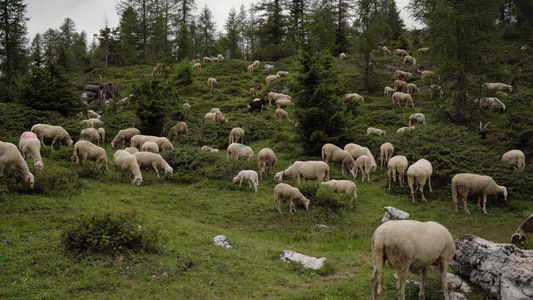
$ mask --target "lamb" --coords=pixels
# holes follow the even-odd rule
[[[42,169],[44,166],[40,152],[40,148],[41,144],[36,134],[32,132],[26,131],[21,134],[19,142],[19,148],[22,153],[24,160],[28,156],[32,158],[34,165],[37,169]]]
[[[277,75],[281,78],[282,77],[287,77],[289,74],[289,72],[285,71],[278,71],[276,75]]]
[[[240,143],[242,144],[243,142],[244,134],[245,134],[244,130],[242,128],[236,127],[231,130],[229,138],[229,143],[238,143],[240,139]]]
[[[159,147],[156,142],[150,141],[145,141],[140,147],[140,151],[145,151],[154,153],[158,153],[159,151]]]
[[[425,299],[424,290],[427,275],[426,268],[431,265],[437,265],[439,277],[442,283],[442,288],[445,300],[449,300],[447,280],[447,270],[450,262],[453,258],[456,250],[454,239],[448,230],[440,224],[432,221],[424,222],[409,220],[390,220],[379,226],[375,231],[372,238],[372,254],[374,270],[372,276],[372,299],[377,300],[383,290],[384,280],[383,268],[386,261],[397,270],[398,277],[396,287],[396,295],[399,300],[405,300],[405,284],[408,278],[409,270],[420,270],[421,276],[421,285],[418,299]]]
[[[89,141],[98,145],[99,147],[100,138],[99,131],[94,128],[86,128],[82,130],[80,134],[80,140],[84,140]]]
[[[416,84],[412,83],[408,83],[406,86],[406,92],[409,94],[413,94],[419,91],[419,89]]]
[[[424,125],[425,123],[425,118],[424,114],[420,113],[414,113],[416,114],[411,114],[409,117],[409,127],[414,126]]]
[[[230,160],[230,159],[241,160],[251,161],[254,157],[254,153],[252,148],[239,143],[232,143],[228,146],[227,151],[227,162],[231,161]]]
[[[399,79],[394,81],[394,90],[397,92],[407,92],[407,83],[404,81]]]
[[[364,97],[356,93],[349,93],[344,95],[344,99],[349,100],[359,101],[364,102]]]
[[[94,118],[99,119],[101,119],[101,116],[93,110],[87,110],[87,115],[88,119]]]
[[[354,206],[354,199],[358,198],[356,191],[356,187],[355,183],[349,180],[331,180],[329,181],[320,183],[328,186],[331,188],[336,192],[341,192],[346,193],[351,195],[350,204],[350,208],[351,210]]]
[[[509,90],[509,92],[512,92],[512,86],[507,84],[501,83],[497,82],[499,83],[485,83],[481,86],[484,88],[490,91],[498,91]]]
[[[417,72],[420,73],[421,73],[421,77],[422,81],[425,81],[426,78],[432,79],[433,78],[436,76],[435,72],[428,70],[421,71],[420,69],[417,69]]]
[[[141,151],[134,154],[140,168],[147,168],[152,167],[156,173],[158,178],[160,178],[159,173],[159,169],[164,169],[164,175],[173,174],[173,169],[163,158],[160,154],[156,153],[146,152]]]
[[[396,183],[396,176],[397,176],[401,187],[403,187],[404,177],[405,171],[407,170],[408,166],[408,161],[406,157],[401,155],[399,155],[392,157],[388,162],[388,173],[389,191],[391,188],[391,180]]]
[[[36,124],[31,127],[31,132],[35,133],[43,146],[45,146],[44,141],[48,141],[52,140],[51,146],[58,145],[59,149],[63,145],[72,146],[73,142],[69,135],[67,131],[60,126],[55,126],[44,124]]]
[[[194,63],[193,68],[197,70],[201,70],[202,66],[201,67],[201,63]]]
[[[427,180],[429,186],[430,192],[432,192],[431,181],[431,177],[433,170],[431,163],[425,159],[420,159],[410,166],[407,170],[408,183],[411,190],[412,199],[412,203],[415,204],[414,192],[415,188],[418,189],[421,195],[423,202],[427,202],[423,192],[424,187]]]
[[[371,127],[370,127],[368,128],[367,129],[367,135],[371,135],[384,136],[386,133],[386,131],[384,130]]]
[[[484,108],[484,109],[488,108],[491,111],[495,111],[497,110],[503,112],[505,111],[505,104],[495,97],[481,97],[483,98],[476,99],[474,102],[479,105],[480,108]]]
[[[260,65],[260,61],[259,60],[255,60],[252,64],[253,67],[259,67]]]
[[[318,179],[319,182],[329,181],[329,176],[330,172],[328,164],[322,161],[296,161],[287,168],[287,169],[281,172],[276,173],[273,180],[279,181],[283,181],[289,176],[296,177],[300,185],[301,179],[302,177],[307,180],[313,180]]]
[[[261,86],[259,85],[254,87],[253,86],[250,90],[250,92],[251,98],[252,98],[256,96],[256,92],[260,90],[261,90]]]
[[[345,166],[348,165],[348,168],[351,169],[355,166],[355,161],[354,159],[348,150],[344,150],[339,147],[331,143],[327,143],[323,145],[321,152],[321,156],[324,162],[329,163],[329,161],[337,163],[341,163],[341,170],[342,174],[346,174],[345,170]]]
[[[268,95],[269,100],[269,104],[270,106],[273,100],[274,102],[275,104],[277,100],[284,99],[291,99],[291,96],[281,93],[269,92]]]
[[[122,141],[122,147],[124,147],[126,142],[130,142],[131,138],[136,135],[140,135],[141,133],[139,129],[135,128],[129,128],[121,130],[120,130],[112,141],[111,145],[114,150],[116,148],[118,143]]]
[[[380,166],[380,170],[382,170],[382,167],[384,163],[388,163],[389,159],[393,156],[394,152],[394,148],[392,144],[388,142],[384,143],[380,146],[380,159],[381,161]]]
[[[339,58],[342,60],[346,58],[346,54],[344,53],[340,53]]]
[[[218,83],[216,79],[211,77],[212,78],[208,78],[208,86],[211,88],[216,88],[216,87]]]
[[[393,55],[396,56],[400,56],[404,57],[409,55],[406,50],[400,49],[398,48],[393,51]]]
[[[511,150],[505,153],[504,153],[501,159],[503,161],[507,162],[511,164],[516,164],[515,168],[518,169],[525,169],[525,155],[522,151],[518,150]]]
[[[394,108],[396,104],[400,107],[402,102],[406,102],[405,107],[409,107],[414,108],[414,103],[412,98],[410,94],[405,93],[401,92],[395,92],[392,97],[392,106],[394,110]]]
[[[533,232],[533,214],[532,214],[521,224],[511,238],[511,243],[515,245],[515,246],[519,246],[525,244],[526,239],[529,234]]]
[[[452,198],[455,204],[455,213],[458,214],[458,195],[462,195],[463,199],[464,210],[466,214],[470,215],[470,212],[467,206],[467,199],[469,195],[478,195],[478,208],[481,209],[480,203],[482,194],[483,198],[483,213],[487,215],[486,206],[487,195],[494,194],[503,194],[505,202],[507,199],[507,191],[506,187],[497,185],[493,179],[489,176],[469,173],[461,173],[456,175],[452,179],[452,183],[451,187],[452,193]]]
[[[288,112],[280,108],[279,108],[275,110],[275,119],[278,120],[288,120],[290,121],[288,114]]]
[[[253,63],[252,65],[248,65],[247,69],[248,73],[253,73],[254,69]]]
[[[270,75],[268,76],[267,76],[265,80],[267,85],[268,86],[269,86],[271,82],[276,80],[280,78],[280,76],[278,75]]]
[[[276,105],[278,109],[283,108],[285,108],[292,104],[292,101],[289,99],[280,99],[276,101]]]
[[[395,91],[394,89],[388,86],[387,85],[384,89],[384,96],[390,96],[388,97],[392,96]]]
[[[104,128],[103,127],[99,127],[101,128],[97,128],[99,129],[97,130],[99,134],[100,140],[99,142],[103,144],[105,141],[105,136],[106,132]]]
[[[270,171],[274,166],[277,160],[276,156],[273,150],[269,148],[262,148],[258,153],[257,160],[258,158],[258,168],[260,171],[260,178],[262,181],[262,174],[265,173],[265,177],[268,177],[268,175]]]
[[[377,168],[374,157],[371,152],[367,147],[363,147],[359,145],[351,143],[345,145],[344,150],[348,150],[354,159],[358,159],[357,158],[362,155],[365,155],[369,157],[371,162],[370,165],[370,173],[372,173],[376,172]]]
[[[161,137],[145,135],[136,135],[131,138],[131,146],[134,147],[142,147],[145,142],[150,141],[155,142],[161,151],[170,150],[174,150],[174,148],[171,142],[165,137]]]
[[[21,173],[24,177],[26,183],[33,189],[34,183],[34,175],[30,172],[27,164],[25,160],[22,155],[14,144],[7,142],[0,141],[0,178],[4,176],[4,171],[9,171],[13,170]]]
[[[284,183],[278,183],[274,188],[274,192],[275,198],[276,208],[280,214],[282,213],[281,208],[281,200],[287,197],[290,201],[290,214],[296,213],[295,203],[298,202],[298,204],[304,205],[305,209],[309,211],[310,200],[305,197],[299,190],[298,188],[289,185]]]
[[[246,179],[248,180],[249,186],[254,188],[255,192],[256,193],[257,193],[258,183],[258,175],[256,171],[252,170],[242,170],[236,175],[238,176],[233,177],[232,182],[235,183],[239,180],[239,186],[241,186],[243,180]]]
[[[404,56],[404,60],[403,62],[404,64],[408,64],[414,66],[416,65],[416,59],[413,57],[409,55],[405,55],[407,56]]]
[[[79,156],[81,156],[84,162],[87,160],[93,160],[96,164],[100,164],[101,169],[108,171],[107,161],[107,157],[105,149],[94,144],[88,141],[80,140],[74,144],[74,150],[72,158],[71,156],[71,161],[76,161],[74,162],[79,163]]]
[[[370,183],[370,181],[371,159],[366,155],[360,155],[355,161],[354,167],[352,168],[350,172],[352,175],[354,179],[356,179],[358,175],[359,171],[362,175],[362,179],[361,182],[363,182],[366,174],[366,175],[368,179],[368,183]]]
[[[181,134],[187,134],[188,132],[188,127],[186,123],[184,122],[178,122],[176,125],[171,128],[169,133],[167,137],[168,140],[173,140],[171,139]]]
[[[143,180],[142,174],[136,158],[135,156],[124,150],[117,150],[113,156],[114,166],[120,170],[122,177],[122,181],[124,177],[125,171],[129,171],[132,177],[131,184],[136,185],[141,185]]]
[[[411,74],[413,73],[400,70],[399,69],[394,71],[394,79],[397,80],[403,80],[413,75]]]

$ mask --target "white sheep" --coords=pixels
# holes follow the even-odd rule
[[[389,191],[391,188],[391,180],[396,183],[396,178],[397,176],[401,187],[403,187],[404,177],[406,171],[408,167],[408,161],[406,157],[401,155],[399,155],[392,157],[388,162],[388,173]]]
[[[124,177],[125,171],[129,171],[131,174],[131,184],[136,185],[141,185],[143,180],[142,174],[136,158],[134,155],[124,150],[117,150],[113,156],[114,166],[120,170],[122,177],[122,181]]]
[[[106,132],[104,128],[103,127],[99,127],[101,128],[97,128],[99,129],[97,130],[99,134],[100,142],[101,143],[103,144],[105,142],[105,138]]]
[[[32,132],[26,131],[21,134],[19,141],[19,148],[22,153],[24,160],[28,156],[32,158],[34,165],[37,169],[42,169],[44,166],[40,152],[40,148],[41,144],[36,134]]]
[[[228,121],[227,120],[223,114],[219,111],[214,111],[216,112],[209,112],[205,114],[203,121],[204,123],[211,122],[217,122],[223,124],[224,124]]]
[[[193,66],[193,68],[197,70],[201,70],[202,66],[201,67],[201,63],[195,63]]]
[[[85,124],[83,125],[90,127],[95,127],[95,123],[97,125],[103,125],[104,123],[104,122],[97,118],[90,118],[86,120],[83,120],[79,123]]]
[[[429,51],[429,47],[422,47],[424,48],[419,48],[417,51],[418,55],[422,55],[421,54],[426,52]]]
[[[512,243],[517,246],[524,245],[528,235],[533,232],[533,214],[532,214],[521,224],[511,238],[511,243]]]
[[[34,185],[34,175],[30,172],[27,164],[25,160],[22,155],[14,144],[7,142],[0,141],[0,178],[4,176],[4,172],[13,170],[19,172],[25,177],[25,181],[32,189]]]
[[[170,150],[174,150],[174,148],[171,142],[165,137],[160,137],[147,135],[143,135],[139,134],[132,137],[130,141],[132,147],[142,147],[145,142],[150,141],[155,142],[159,148],[160,151]]]
[[[122,147],[124,147],[126,142],[130,142],[131,138],[136,135],[140,135],[141,133],[139,129],[135,128],[129,128],[121,130],[120,130],[114,138],[111,143],[112,148],[116,148],[118,143],[122,142]]]
[[[411,130],[417,128],[414,126],[404,126],[406,127],[402,127],[397,130],[397,133],[402,133],[406,131]]]
[[[348,150],[344,150],[339,147],[331,143],[327,143],[323,145],[321,152],[321,156],[324,162],[329,163],[329,161],[337,163],[341,163],[341,170],[342,174],[346,174],[345,166],[348,166],[348,169],[352,169],[355,164],[355,161],[351,154]]]
[[[176,125],[171,128],[169,133],[167,137],[168,140],[170,140],[175,137],[181,134],[187,134],[188,132],[188,127],[186,123],[184,122],[178,122]]]
[[[414,103],[412,98],[410,94],[405,93],[401,92],[395,92],[391,98],[392,98],[392,106],[394,110],[394,108],[396,104],[400,107],[402,102],[405,102],[405,107],[409,107],[414,108]]]
[[[274,192],[275,198],[276,208],[280,214],[282,213],[281,208],[281,199],[290,199],[290,214],[296,213],[296,203],[303,205],[307,211],[309,208],[310,200],[305,197],[299,190],[298,188],[289,185],[284,183],[278,183],[274,188]]]
[[[387,96],[391,97],[394,93],[395,92],[394,88],[392,88],[388,86],[387,85],[384,89],[384,96]]]
[[[87,110],[87,115],[88,119],[94,118],[99,119],[101,119],[101,116],[93,110]]]
[[[390,158],[392,158],[392,157],[394,153],[394,146],[389,142],[385,142],[387,143],[383,143],[380,147],[380,161],[381,159],[380,166],[380,170],[382,170],[382,168],[383,164],[387,164]]]
[[[274,166],[277,160],[276,156],[273,150],[269,148],[262,148],[258,153],[257,157],[258,161],[258,168],[260,171],[260,178],[262,181],[262,176],[264,172],[267,178],[270,171]]]
[[[277,109],[278,108],[286,108],[293,103],[292,102],[290,99],[278,99],[276,102]]]
[[[217,57],[218,62],[224,61],[225,57],[220,54],[218,54]]]
[[[430,192],[432,192],[431,181],[431,176],[433,172],[433,168],[431,164],[428,160],[424,159],[420,159],[410,166],[407,171],[408,183],[411,191],[412,199],[412,203],[415,204],[414,192],[415,188],[420,192],[423,202],[427,202],[423,192],[427,180]]]
[[[364,97],[362,96],[357,93],[348,93],[350,94],[345,94],[343,98],[347,100],[351,100],[364,102]]]
[[[409,127],[414,126],[424,125],[425,123],[425,118],[424,114],[420,113],[414,113],[409,116]]]
[[[239,180],[239,186],[241,186],[243,180],[246,179],[248,180],[249,186],[254,188],[255,192],[256,193],[257,193],[258,185],[258,175],[256,171],[252,170],[242,170],[236,175],[238,176],[233,177],[232,182],[235,183]]]
[[[362,155],[365,155],[369,157],[371,162],[370,169],[370,173],[374,173],[377,169],[377,165],[375,161],[374,157],[370,150],[366,147],[363,147],[359,145],[352,143],[350,143],[345,145],[344,150],[348,150],[354,159],[358,159],[357,158]]]
[[[344,53],[340,53],[339,56],[340,59],[342,60],[346,58],[346,54]]]
[[[498,98],[494,97],[484,97],[474,100],[475,103],[480,105],[478,106],[483,109],[487,109],[487,108],[491,111],[505,111],[506,108],[504,104]]]
[[[145,141],[140,147],[140,151],[145,151],[154,153],[158,153],[159,151],[159,147],[156,142],[150,141]]]
[[[329,181],[320,183],[329,186],[330,188],[336,192],[340,192],[345,193],[351,195],[350,202],[350,208],[351,210],[354,206],[354,199],[355,199],[359,198],[356,192],[356,184],[353,182],[349,180],[331,180]]]
[[[273,100],[274,103],[276,103],[277,100],[282,99],[287,99],[291,100],[292,99],[290,95],[288,95],[281,93],[269,92],[268,95],[269,101],[269,105],[271,105]]]
[[[408,55],[409,55],[407,51],[399,48],[398,48],[393,51],[393,55],[398,56],[404,57]]]
[[[394,81],[394,90],[397,92],[407,92],[407,82],[398,79]]]
[[[285,71],[279,71],[275,74],[277,75],[281,78],[282,77],[287,77],[289,74],[289,72]]]
[[[520,169],[525,169],[525,155],[522,151],[518,150],[511,150],[503,154],[501,160],[509,163],[512,164],[516,165],[515,168]]]
[[[100,164],[101,169],[108,171],[107,161],[107,157],[105,149],[94,144],[88,141],[80,140],[74,144],[74,150],[72,158],[71,156],[71,161],[76,161],[74,162],[79,163],[79,157],[81,156],[83,160],[82,163],[88,160],[94,161],[96,164]]]
[[[213,59],[209,57],[204,57],[203,59],[203,63],[208,63],[213,62]]]
[[[394,71],[394,79],[397,80],[403,80],[413,75],[411,74],[413,73],[400,70],[399,69]]]
[[[360,155],[355,161],[354,167],[352,168],[350,172],[355,180],[357,177],[359,172],[361,172],[362,176],[362,178],[361,182],[363,182],[366,174],[368,179],[368,183],[370,183],[370,181],[371,159],[366,155]]]
[[[469,195],[478,195],[478,201],[477,205],[480,210],[481,208],[481,196],[483,196],[483,207],[482,209],[484,214],[488,214],[486,210],[486,205],[487,195],[496,194],[503,194],[505,202],[507,199],[507,191],[506,187],[497,185],[495,181],[490,176],[467,173],[461,173],[456,175],[452,179],[452,183],[451,187],[452,193],[452,198],[455,204],[455,213],[458,214],[458,195],[462,195],[463,199],[464,210],[466,214],[470,215],[470,212],[467,206],[467,199]]]
[[[45,146],[44,141],[48,141],[52,140],[51,146],[57,145],[61,148],[61,145],[72,146],[73,142],[69,135],[67,131],[60,126],[55,126],[44,124],[36,124],[31,127],[31,132],[35,133],[43,146]]]
[[[133,155],[134,154],[140,151],[139,150],[139,149],[135,147],[127,147],[123,149],[125,151]]]
[[[509,90],[509,92],[512,92],[512,86],[507,84],[496,82],[498,83],[485,83],[481,86],[484,88],[490,91],[498,91]]]
[[[216,79],[214,78],[208,78],[208,86],[211,88],[216,88],[216,87],[218,83]]]
[[[386,131],[381,129],[370,127],[368,128],[367,129],[367,135],[371,135],[384,136],[386,133]]]
[[[253,149],[251,147],[238,143],[232,143],[228,146],[227,151],[227,160],[229,163],[230,159],[239,160],[244,160],[249,161],[253,159],[254,155]]]
[[[278,120],[288,120],[290,121],[288,114],[288,112],[280,108],[279,108],[275,110],[275,119]]]
[[[372,238],[372,254],[374,270],[372,276],[372,299],[377,300],[383,290],[384,280],[384,275],[383,271],[385,262],[396,268],[398,276],[396,287],[397,300],[405,300],[405,284],[409,275],[409,270],[420,270],[421,276],[421,285],[418,299],[425,299],[424,290],[427,275],[426,268],[432,265],[438,265],[438,276],[441,280],[444,299],[448,300],[447,270],[450,262],[453,258],[456,250],[454,239],[448,230],[440,224],[435,222],[422,222],[410,220],[390,220],[379,226],[375,231]]]
[[[253,73],[254,69],[254,66],[252,65],[248,65],[247,69],[248,73]]]
[[[414,66],[416,65],[416,59],[413,57],[409,55],[405,55],[407,56],[404,56],[404,60],[403,62],[404,64],[408,64]]]
[[[301,177],[307,180],[313,180],[317,179],[320,183],[321,182],[329,181],[329,176],[330,172],[329,165],[322,161],[296,161],[287,168],[287,169],[281,172],[276,173],[274,177],[274,181],[281,181],[285,180],[288,176],[295,177],[300,185],[301,181]]]
[[[253,67],[259,67],[260,65],[260,61],[258,60],[256,60],[252,63]]]
[[[229,138],[229,143],[237,143],[240,141],[241,145],[243,142],[244,134],[245,134],[244,130],[242,128],[236,127],[231,130]]]
[[[140,151],[134,154],[140,168],[152,168],[156,173],[158,178],[160,178],[159,173],[159,169],[164,170],[164,175],[173,174],[173,168],[165,161],[161,155],[157,153],[145,152]]]
[[[271,75],[267,76],[265,80],[267,85],[267,86],[271,84],[270,83],[280,78],[280,76],[278,75]]]
[[[421,77],[422,81],[425,81],[426,78],[432,79],[436,77],[436,73],[432,71],[428,70],[421,71],[420,69],[417,69],[417,72],[421,74]]]
[[[406,86],[406,92],[409,94],[413,94],[418,92],[419,90],[419,89],[416,84],[412,83],[408,83]]]
[[[84,128],[80,133],[80,140],[84,140],[89,141],[98,145],[99,147],[100,140],[100,136],[98,130],[94,128]]]

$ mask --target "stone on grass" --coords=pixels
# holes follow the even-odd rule
[[[213,239],[215,245],[220,246],[225,248],[230,249],[233,247],[227,239],[225,235],[217,235],[219,236],[215,236]]]
[[[383,208],[386,210],[386,211],[382,219],[380,220],[383,222],[390,220],[391,218],[400,219],[405,219],[409,218],[409,213],[406,212],[399,209],[395,208],[391,206],[387,206]]]
[[[269,71],[274,70],[275,67],[273,65],[269,64],[265,64],[263,68],[264,71]]]
[[[315,269],[319,269],[323,267],[324,266],[324,262],[328,260],[324,257],[320,258],[316,258],[298,253],[294,251],[288,250],[283,250],[283,252],[280,258],[283,261],[288,263],[293,262],[301,262],[304,267],[306,268]]]

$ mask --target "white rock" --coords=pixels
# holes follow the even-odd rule
[[[405,219],[409,218],[409,213],[406,212],[395,208],[391,206],[387,206],[383,208],[393,217],[399,219]]]
[[[232,247],[232,246],[227,239],[225,235],[217,235],[219,236],[215,236],[213,239],[215,245],[227,248],[227,249],[231,249]]]
[[[281,260],[288,263],[291,262],[301,262],[304,267],[306,268],[315,269],[319,269],[323,267],[324,266],[324,262],[328,260],[324,257],[320,258],[316,258],[301,254],[294,251],[288,250],[283,250],[283,252],[281,256],[280,257]]]
[[[385,212],[385,213],[381,220],[383,222],[390,220],[391,216],[389,212]]]
[[[460,293],[454,292],[449,292],[449,299],[452,300],[467,300],[466,296]]]
[[[265,64],[263,70],[266,71],[274,70],[275,67],[273,65],[269,64]]]

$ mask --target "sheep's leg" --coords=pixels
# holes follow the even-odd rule
[[[275,200],[276,204],[276,208],[277,210],[280,214],[282,213],[281,208],[281,198],[277,195],[276,194]]]
[[[481,204],[481,199],[482,195],[478,195],[478,199],[477,206],[480,211],[482,209]]]
[[[290,214],[293,214],[293,210],[295,213],[295,207],[294,200],[291,196],[290,201]]]
[[[368,183],[370,183],[370,172],[368,169],[367,172]]]
[[[243,179],[243,177],[241,177],[239,182],[239,186],[241,186]]]
[[[424,195],[423,191],[425,184],[426,183],[422,183],[419,185],[419,189],[423,202],[427,202],[427,201]]]
[[[421,278],[421,284],[419,294],[419,299],[425,299],[425,295],[424,289],[427,276],[427,267],[426,269],[425,267],[420,270]]]
[[[444,297],[445,300],[449,300],[448,286],[447,281],[447,267],[449,264],[449,262],[441,258],[438,265],[440,278],[443,291]]]
[[[253,187],[252,184],[252,179],[249,178],[248,181],[249,187]]]
[[[405,300],[405,284],[408,278],[408,264],[403,265],[405,266],[399,266],[397,269],[397,274],[398,276],[396,288],[396,292],[398,300]]]
[[[462,196],[463,198],[464,210],[466,214],[470,215],[470,212],[467,206],[467,201],[468,193],[463,193]]]
[[[431,176],[429,176],[428,179],[428,183],[430,191],[430,192],[434,192],[432,191],[431,182]]]
[[[488,214],[486,210],[487,194],[484,193],[483,196],[483,212],[484,214]]]
[[[152,165],[155,172],[158,178],[160,178],[159,172],[158,171],[158,167],[156,165]]]
[[[391,188],[391,177],[393,177],[391,173],[392,172],[388,172],[388,188],[390,192]],[[395,183],[395,179],[394,177],[394,181]]]

